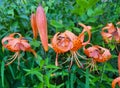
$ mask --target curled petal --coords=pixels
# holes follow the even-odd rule
[[[8,36],[3,38],[2,41],[2,45],[9,50],[13,52],[16,52],[20,50],[17,48],[15,48],[16,43],[19,42],[19,39],[20,38],[22,37],[21,34],[17,33],[13,33]],[[16,38],[15,37],[16,34],[17,36],[18,34],[19,38]]]
[[[105,27],[101,30],[105,30],[108,29],[108,33],[112,33],[116,31],[116,30],[115,26],[111,23],[110,23],[105,26],[107,27]]]
[[[115,78],[112,82],[112,88],[115,88],[116,84],[116,83],[120,82],[120,77]]]
[[[10,43],[8,42],[14,39],[13,37],[6,37],[2,39],[2,44],[6,49],[6,45],[10,45],[7,43]],[[6,43],[5,44],[5,42],[6,42]]]
[[[52,40],[52,46],[56,53],[64,53],[70,50],[71,48],[72,46],[73,48],[72,41],[68,38],[70,37],[66,37],[68,36],[64,33],[62,33],[60,34],[59,32],[55,34]]]
[[[63,33],[72,41],[74,41],[77,37],[75,34],[70,31],[67,30]]]
[[[86,45],[90,42],[91,34],[90,29],[92,28],[89,26],[87,26],[81,23],[78,24],[84,28],[83,30],[79,35],[73,42],[74,47],[70,50],[75,51],[76,51],[82,47],[82,46]],[[87,32],[89,37],[87,41],[85,43],[84,40],[85,36],[84,33]]]
[[[81,23],[78,24],[84,28],[82,32],[79,36],[81,38],[84,34],[86,31],[88,33],[88,37],[89,36],[87,41],[82,43],[82,45],[86,45],[90,42],[91,36],[91,31],[90,33],[91,27],[92,26],[87,26]],[[83,37],[82,40],[83,41],[84,41]]]
[[[108,43],[111,39],[112,41],[112,34],[103,32],[101,32],[101,34],[105,42]]]

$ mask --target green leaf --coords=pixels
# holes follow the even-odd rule
[[[29,20],[28,16],[22,14],[21,13],[20,18],[25,20]]]
[[[1,66],[1,77],[2,83],[2,87],[4,87],[4,68],[5,70],[4,65],[5,67],[4,61],[2,61]]]
[[[65,26],[63,24],[55,20],[51,20],[50,23],[50,24],[56,28],[63,28]]]
[[[38,86],[34,88],[44,88],[44,83],[42,82],[40,83],[38,83],[40,84],[35,86]]]
[[[40,69],[42,69],[45,63],[45,60],[41,60],[39,64],[40,64]]]
[[[97,19],[95,18],[90,17],[92,18],[87,19],[87,22],[92,22],[92,23],[96,22]]]
[[[78,33],[82,32],[81,31],[80,28],[74,27],[73,26],[73,30],[77,32]]]
[[[15,79],[15,75],[12,67],[11,66],[10,64],[9,66],[8,66],[12,75],[13,79]]]
[[[62,87],[66,84],[63,83],[59,85],[58,84],[56,88],[64,88]]]
[[[34,39],[32,39],[34,40],[30,42],[31,45],[35,47],[39,47],[40,45],[40,41],[38,41]]]
[[[73,13],[75,13],[79,15],[83,15],[87,10],[88,12],[88,8],[89,9],[96,4],[99,0],[76,0],[76,3],[74,7]],[[90,14],[89,13],[89,15],[90,15]]]
[[[50,85],[49,80],[50,80],[48,75],[45,75],[44,77],[45,81],[45,85],[46,84],[48,88],[50,88]]]
[[[58,66],[52,65],[47,65],[46,68],[49,68],[60,69]]]
[[[86,79],[85,88],[89,88],[89,71],[90,70],[86,69]]]
[[[49,8],[47,6],[44,8],[45,12],[46,13],[47,13]]]
[[[90,16],[92,15],[94,11],[90,8],[87,12],[87,15]]]
[[[10,15],[14,16],[14,11],[15,10],[12,9],[8,10],[7,14],[8,13]]]
[[[74,79],[75,81],[75,77],[74,73],[71,73],[70,76],[70,88],[74,88],[74,81],[75,83]]]
[[[43,82],[43,74],[40,73],[40,69],[38,68],[33,68],[35,69],[31,68],[33,69],[28,70],[30,69],[25,69],[23,70],[27,72],[26,75],[26,76],[29,75],[33,75],[37,76],[38,79],[42,82]]]

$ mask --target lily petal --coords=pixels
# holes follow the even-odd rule
[[[112,82],[112,88],[115,88],[116,84],[116,83],[120,82],[120,77],[115,78]]]

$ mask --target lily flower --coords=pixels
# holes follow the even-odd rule
[[[104,62],[108,61],[111,57],[111,54],[109,50],[100,46],[96,45],[93,45],[93,46],[85,48],[84,46],[83,50],[84,48],[84,53],[90,58],[92,59],[91,63],[88,63],[90,64],[86,67],[90,67],[90,71],[95,68],[96,68],[96,64],[95,66],[96,62]]]
[[[106,24],[108,25],[103,28],[102,27],[102,31],[101,34],[105,42],[107,43],[111,41],[113,39],[118,43],[120,43],[120,28],[117,27],[116,29],[115,27],[112,23],[108,23],[110,24]],[[117,24],[118,26],[120,23],[119,21]]]
[[[31,22],[32,30],[33,30],[33,34],[35,39],[37,38],[38,34],[39,33],[41,41],[42,44],[45,51],[48,51],[48,41],[47,28],[47,21],[46,16],[44,10],[41,6],[38,6],[36,13],[37,14],[32,14],[31,16],[31,20],[30,18]]]
[[[59,33],[59,32],[55,34],[53,38],[52,39],[52,44],[50,45],[54,50],[56,53],[56,58],[55,63],[57,67],[58,65],[58,54],[63,53],[70,51],[72,56],[71,58],[71,62],[69,68],[70,70],[70,66],[71,68],[73,62],[73,58],[74,58],[78,66],[79,67],[83,66],[82,65],[77,56],[77,55],[83,58],[81,55],[79,55],[78,51],[77,53],[78,49],[79,49],[83,46],[89,43],[90,41],[91,34],[90,31],[91,27],[90,26],[86,26],[83,24],[78,24],[80,25],[84,28],[82,32],[80,32],[82,33],[78,35],[80,36],[77,36],[73,33],[69,31],[68,30],[63,33]],[[85,34],[84,36],[85,31],[86,33],[87,31],[89,36],[88,41],[84,42],[84,38]]]
[[[14,33],[12,34],[8,35],[10,36],[5,37],[2,39],[2,43],[3,47],[4,47],[11,51],[11,52],[15,52],[15,54],[9,59],[7,60],[12,60],[10,62],[6,64],[6,66],[10,64],[15,60],[18,58],[18,67],[20,63],[19,61],[20,57],[20,51],[25,51],[23,52],[27,51],[32,52],[36,58],[36,53],[31,47],[27,40],[23,37],[22,36],[22,35],[18,33]],[[17,38],[15,38],[15,34],[16,35],[20,36]]]
[[[55,65],[58,66],[58,54],[60,54],[60,53],[64,53],[68,51],[73,47],[73,44],[68,35],[68,37],[66,33],[68,33],[69,31],[67,31],[63,33],[59,33],[59,32],[54,35],[54,37],[52,38],[52,44],[51,44],[51,47],[54,49],[55,52],[56,52],[56,60],[55,60]],[[74,34],[70,32],[72,34],[71,37],[74,37]],[[72,35],[73,35],[73,36]]]

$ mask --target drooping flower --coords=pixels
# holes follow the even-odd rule
[[[32,14],[31,17],[31,24],[33,32],[34,38],[36,39],[38,35],[38,33],[39,33],[41,41],[42,44],[45,51],[48,51],[48,41],[47,28],[47,21],[45,13],[43,8],[41,7],[43,6],[38,6],[36,13],[37,14]]]
[[[64,33],[59,33],[59,32],[55,34],[53,38],[52,37],[52,41],[51,45],[55,52],[56,52],[56,56],[55,65],[58,66],[58,54],[64,53],[70,50],[73,46],[73,44],[70,38],[67,34],[69,33],[69,34],[72,38],[76,36],[71,32],[69,31],[65,31]]]
[[[84,28],[83,31],[78,35],[80,36],[77,36],[73,33],[69,31],[68,30],[63,33],[59,33],[59,32],[55,34],[52,40],[52,42],[51,46],[54,50],[56,53],[56,58],[55,63],[58,67],[58,54],[63,53],[70,51],[71,53],[71,57],[72,55],[71,60],[70,66],[69,69],[71,66],[73,61],[73,57],[74,58],[78,66],[79,67],[83,66],[82,65],[77,56],[77,55],[81,57],[83,57],[77,52],[78,50],[79,49],[83,46],[89,43],[90,41],[91,34],[90,30],[91,28],[90,26],[86,26],[83,24],[78,24]],[[85,34],[83,33],[87,32],[89,36],[88,41],[84,42]]]
[[[96,62],[104,62],[108,61],[111,57],[111,54],[109,50],[100,46],[96,45],[94,45],[86,48],[84,46],[83,50],[84,48],[84,53],[90,58],[92,59],[91,63],[89,63],[88,67],[92,67],[89,69],[92,70],[97,67],[95,66]]]
[[[8,60],[12,60],[10,62],[6,64],[6,66],[10,64],[15,60],[18,58],[18,67],[20,63],[19,61],[20,53],[20,51],[25,51],[23,52],[27,51],[32,52],[36,58],[36,53],[31,47],[27,40],[23,37],[22,36],[21,34],[17,33],[13,33],[9,35],[10,36],[5,37],[2,39],[2,43],[3,47],[4,47],[11,51],[11,52],[15,52],[15,54]],[[16,35],[20,36],[17,38],[15,38],[15,34]]]
[[[108,25],[103,28],[102,29],[101,34],[105,42],[108,43],[112,40],[115,40],[115,42],[120,43],[120,28],[117,27],[116,29],[115,27],[112,23],[108,23],[110,24],[106,24]],[[120,23],[118,21],[117,25],[119,25]]]

